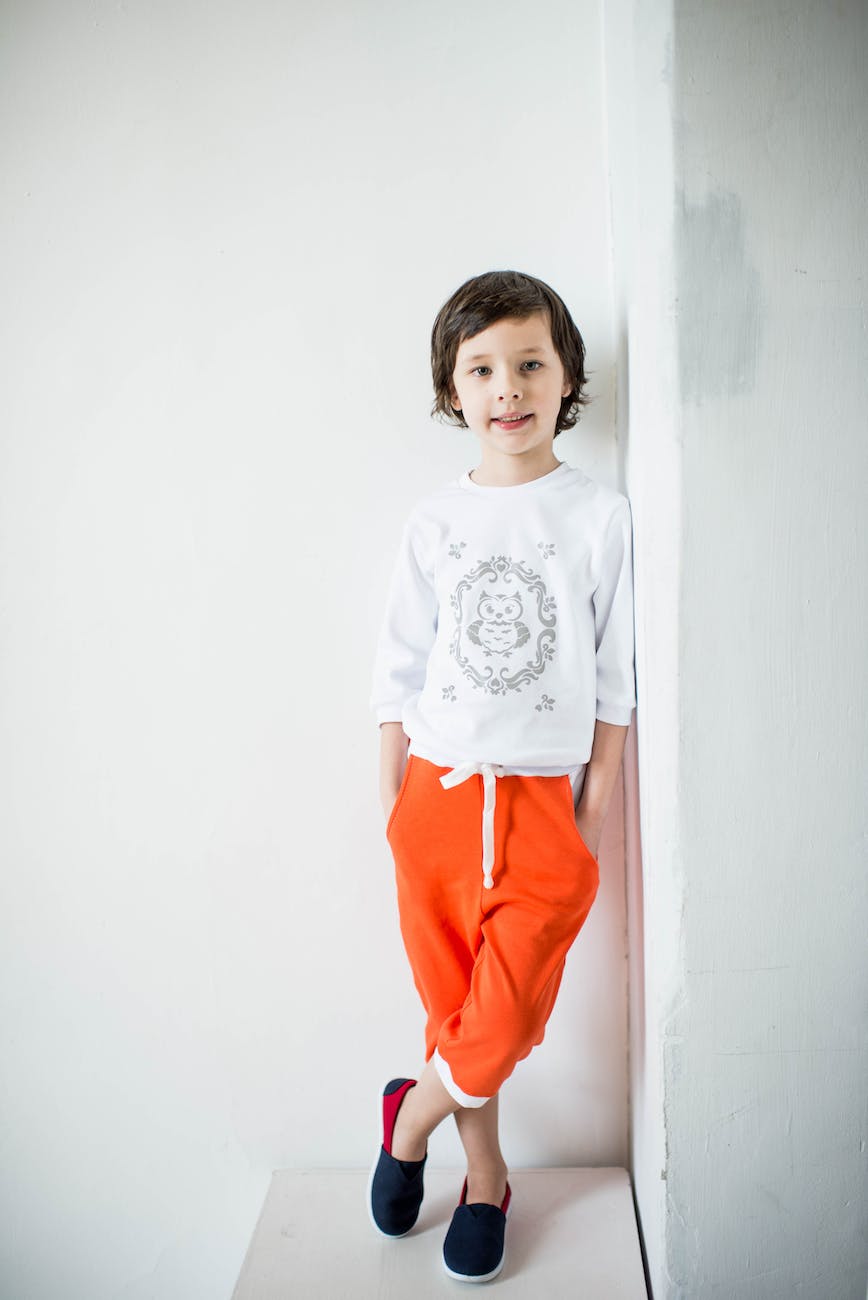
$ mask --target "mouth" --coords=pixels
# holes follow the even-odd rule
[[[495,418],[491,421],[502,429],[509,430],[516,430],[524,427],[532,417],[531,413],[528,414],[513,413]]]

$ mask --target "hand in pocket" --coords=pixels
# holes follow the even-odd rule
[[[594,859],[598,860],[599,851],[602,829],[602,823],[598,818],[590,817],[580,809],[575,814],[576,827],[582,840]]]
[[[395,806],[400,788],[400,784],[393,791],[381,792],[381,799],[384,815],[384,820],[388,823]]]

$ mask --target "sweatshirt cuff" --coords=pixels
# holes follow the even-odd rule
[[[596,720],[613,725],[630,726],[633,711],[636,705],[619,705],[597,701],[596,714]]]
[[[402,722],[402,705],[383,705],[375,708],[375,715],[377,724],[379,725],[385,722]]]

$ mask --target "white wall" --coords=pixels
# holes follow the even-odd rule
[[[585,334],[596,401],[557,453],[608,483],[619,483],[613,440],[613,325],[597,3],[406,4],[53,4],[20,0],[3,6],[0,60],[6,380],[2,390],[2,770],[4,1114],[2,1291],[20,1300],[219,1296],[228,1294],[273,1167],[367,1164],[375,1148],[374,1095],[390,1072],[418,1067],[422,1022],[400,945],[376,779],[378,735],[367,705],[374,641],[401,523],[416,496],[477,462],[471,436],[429,423],[428,336],[440,301],[470,273],[511,264],[551,280],[571,305]],[[627,1154],[624,910],[619,817],[606,829],[603,894],[573,954],[548,1040],[506,1088],[505,1145],[512,1163],[624,1163]],[[457,1142],[444,1134],[431,1158],[457,1160]]]
[[[865,872],[866,708],[865,485],[868,479],[865,267],[868,263],[868,198],[864,146],[868,109],[866,8],[857,0],[827,6],[793,0],[774,12],[675,0],[676,267],[683,444],[684,566],[682,645],[682,847],[685,872],[685,997],[666,1044],[670,1114],[670,1293],[694,1300],[726,1288],[750,1300],[805,1294],[863,1300],[866,1279],[865,1110],[868,1057],[864,1014],[866,907]]]
[[[865,412],[868,396],[864,330],[866,243],[866,9],[858,0],[823,6],[799,0],[772,7],[676,0],[672,7],[614,3],[607,22],[618,308],[629,362],[628,485],[636,517],[643,879],[631,874],[628,894],[644,911],[645,952],[634,946],[632,1046],[648,1068],[632,1080],[635,1178],[656,1300],[825,1298],[863,1300],[866,1280],[865,1078],[865,931],[866,645]],[[668,573],[675,590],[654,606],[664,549],[675,541],[679,557]],[[661,476],[653,520],[648,473],[659,452],[674,471]],[[678,646],[668,645],[659,620],[677,610]],[[623,105],[610,89],[632,77],[635,93]]]

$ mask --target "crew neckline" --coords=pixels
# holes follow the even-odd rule
[[[557,476],[571,467],[564,461],[560,461],[556,467],[543,475],[523,483],[506,485],[485,485],[476,483],[470,476],[471,470],[464,471],[458,479],[458,485],[466,490],[479,494],[504,493],[514,495],[539,490],[547,485]]]

